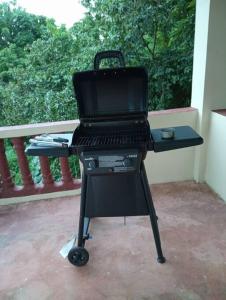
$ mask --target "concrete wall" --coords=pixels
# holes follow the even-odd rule
[[[195,39],[194,48],[193,74],[192,89],[192,99],[191,106],[198,109],[198,124],[197,128],[199,132],[204,138],[206,142],[205,146],[196,150],[195,163],[195,179],[199,181],[205,181],[206,164],[209,141],[210,119],[211,111],[215,109],[221,109],[226,108],[226,19],[225,15],[226,11],[226,0],[197,0],[196,3]]]
[[[211,113],[210,123],[209,138],[207,155],[205,179],[207,183],[220,197],[226,201],[226,116],[220,114],[215,112]]]
[[[187,148],[159,153],[149,152],[145,161],[145,165],[148,177],[149,182],[152,183],[171,182],[175,181],[194,180],[194,153],[195,147],[191,147]],[[196,129],[197,110],[191,108],[182,109],[168,110],[156,112],[151,112],[149,115],[149,120],[151,128],[155,128],[170,127],[188,125],[195,129]]]

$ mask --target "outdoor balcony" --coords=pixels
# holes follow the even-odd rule
[[[39,162],[43,181],[39,184],[34,184],[29,165],[28,159],[24,151],[25,147],[24,141],[30,137],[44,133],[54,133],[73,132],[79,122],[78,120],[56,122],[4,127],[0,127],[0,172],[1,176],[0,185],[0,205],[65,196],[70,196],[80,193],[81,178],[73,178],[68,162],[68,158],[63,157],[59,158],[60,170],[62,176],[60,181],[56,182],[52,176],[48,158],[46,157],[39,157]],[[215,110],[210,113],[210,118],[208,134],[204,135],[204,144],[200,146],[181,149],[159,153],[149,152],[145,160],[145,164],[148,177],[149,183],[160,183],[193,180],[200,182],[206,182],[213,190],[219,194],[222,199],[226,200],[226,191],[225,186],[226,174],[226,170],[224,166],[225,159],[226,143],[222,138],[226,124],[225,110]],[[197,130],[198,118],[198,110],[191,107],[184,108],[150,112],[148,117],[151,129],[158,128],[188,125]],[[12,143],[14,151],[17,156],[18,167],[20,171],[23,184],[20,186],[16,186],[11,174],[10,166],[5,153],[4,142],[5,139],[9,139]]]
[[[42,175],[42,184],[34,184],[29,165],[28,159],[25,153],[25,145],[24,141],[33,136],[44,133],[52,133],[73,132],[80,121],[76,120],[71,121],[66,121],[47,123],[5,127],[0,127],[0,150],[1,154],[0,159],[0,173],[2,179],[0,193],[0,204],[6,204],[22,202],[32,200],[47,199],[59,196],[73,195],[79,192],[80,182],[80,178],[73,178],[69,167],[68,158],[63,157],[59,158],[62,177],[61,182],[55,182],[52,176],[48,158],[46,157],[39,157],[39,162]],[[155,154],[149,153],[145,161],[149,182],[153,183],[174,181],[181,180],[193,180],[194,156],[194,148],[188,148],[183,150],[171,151],[168,153]],[[149,113],[149,121],[152,128],[172,126],[189,125],[195,129],[197,118],[197,110],[192,107],[178,109],[168,110]],[[8,139],[12,142],[13,148],[17,156],[18,165],[23,183],[23,186],[16,186],[12,178],[10,169],[5,152],[4,143],[4,139]]]
[[[86,243],[90,254],[90,262],[79,271],[66,260],[62,258],[59,252],[63,245],[76,233],[78,221],[79,207],[80,180],[72,177],[67,159],[60,159],[62,178],[61,182],[54,182],[49,167],[48,158],[39,157],[43,180],[42,184],[37,185],[33,183],[24,149],[24,138],[46,132],[51,133],[73,131],[77,125],[78,121],[61,122],[1,128],[1,154],[0,163],[2,180],[1,185],[1,218],[0,223],[1,241],[0,264],[1,271],[0,290],[0,299],[75,299],[191,299],[225,299],[226,295],[225,283],[226,279],[226,237],[225,233],[226,219],[226,205],[205,183],[195,183],[196,153],[195,147],[160,153],[149,153],[145,161],[149,181],[155,183],[151,187],[158,216],[163,249],[168,262],[162,266],[157,263],[153,237],[148,217],[129,217],[125,226],[122,218],[99,218],[92,220],[90,233],[94,237]],[[149,113],[149,121],[152,128],[182,125],[189,125],[196,129],[197,119],[197,111],[194,107]],[[10,175],[10,171],[4,151],[3,142],[4,138],[11,139],[18,157],[18,162],[24,185],[16,188]],[[212,112],[210,140],[216,138],[214,134],[219,121],[225,123],[225,116],[218,112]],[[214,170],[215,166],[213,158],[209,163],[209,170]],[[213,146],[208,152],[209,157],[215,150]],[[50,199],[54,199],[31,202],[31,200]],[[202,149],[203,145],[196,148]]]
[[[59,251],[66,242],[71,239],[77,228],[79,207],[80,179],[72,177],[67,158],[60,159],[60,163],[62,178],[60,182],[55,182],[51,173],[48,159],[43,157],[39,158],[43,180],[41,184],[34,184],[31,174],[28,160],[24,152],[24,140],[28,137],[44,133],[72,132],[78,124],[77,120],[61,122],[7,127],[0,128],[0,222],[0,270],[0,299],[69,299],[100,300],[104,299],[117,300],[125,299],[140,300],[150,299],[159,300],[226,300],[226,207],[224,201],[226,201],[226,145],[225,132],[226,124],[225,107],[226,87],[225,83],[226,73],[226,36],[225,1],[196,0],[195,36],[191,107],[150,113],[149,118],[151,128],[190,125],[204,138],[204,144],[200,146],[160,153],[149,153],[145,161],[146,168],[158,217],[163,250],[167,260],[166,264],[161,265],[157,263],[154,242],[148,217],[129,217],[125,226],[122,218],[99,218],[92,220],[91,231],[93,239],[86,242],[90,255],[90,261],[85,267],[78,269],[74,267],[60,256]],[[5,153],[4,139],[11,139],[17,157],[23,183],[20,187],[15,185]]]

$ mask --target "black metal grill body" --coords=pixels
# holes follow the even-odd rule
[[[75,131],[73,135],[72,144],[80,159],[83,165],[83,170],[87,177],[86,194],[85,217],[111,217],[128,216],[149,215],[149,212],[141,178],[141,164],[145,157],[148,149],[153,148],[149,124],[145,115],[143,118],[122,120],[121,119],[112,121],[107,120],[94,122],[86,124],[82,123]],[[124,166],[126,160],[129,166]],[[136,156],[136,158],[129,158],[129,156]]]
[[[174,137],[169,140],[162,139],[162,128],[151,130],[147,119],[148,114],[147,107],[147,74],[144,68],[125,68],[123,55],[118,51],[109,51],[96,54],[94,62],[95,70],[77,73],[73,77],[73,82],[78,105],[80,124],[73,134],[67,147],[36,147],[31,145],[26,151],[28,155],[61,156],[78,155],[83,165],[82,187],[78,236],[76,240],[76,245],[69,251],[68,258],[71,263],[77,266],[85,265],[90,257],[84,247],[89,235],[88,230],[91,217],[99,217],[149,215],[155,241],[158,257],[158,262],[164,263],[165,259],[162,253],[161,244],[157,221],[157,217],[151,195],[144,165],[144,161],[147,151],[159,152],[202,144],[203,140],[193,129],[188,126],[175,127]],[[100,60],[111,57],[117,57],[121,64],[120,68],[99,70]]]
[[[87,217],[132,216],[139,215],[148,215],[148,211],[140,177],[141,161],[145,158],[148,148],[150,148],[152,143],[149,124],[147,118],[147,74],[144,68],[122,68],[98,70],[76,73],[73,77],[73,82],[78,105],[79,113],[81,124],[75,131],[73,135],[72,143],[74,150],[79,156],[82,163],[84,171],[87,176],[86,206],[85,215]],[[128,158],[129,155],[137,155],[135,159]],[[124,161],[133,165],[131,166],[124,166]]]
[[[151,222],[158,255],[158,261],[163,263],[165,260],[163,256],[157,222],[157,218],[149,188],[143,161],[148,150],[153,150],[153,143],[147,118],[147,74],[144,68],[117,68],[76,73],[73,77],[73,81],[80,119],[80,126],[74,131],[72,142],[72,152],[77,153],[83,165],[83,180],[79,229],[77,247],[84,247],[85,241],[83,234],[89,230],[84,226],[86,218],[101,217],[113,217],[128,216],[149,215]]]

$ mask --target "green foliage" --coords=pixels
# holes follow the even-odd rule
[[[9,167],[13,181],[18,185],[21,185],[22,181],[20,172],[19,168],[16,154],[14,150],[10,141],[11,140],[5,140],[5,144],[7,160],[8,160]]]
[[[172,0],[162,1],[152,0],[148,1],[110,0],[106,1],[98,0],[93,1],[83,0],[88,12],[83,20],[74,24],[72,28],[68,30],[63,26],[57,27],[53,21],[43,17],[30,14],[12,4],[4,3],[0,4],[1,17],[0,22],[1,33],[0,38],[0,115],[1,119],[0,125],[9,125],[71,119],[77,118],[77,109],[73,94],[71,78],[74,71],[92,69],[93,58],[97,51],[109,49],[121,49],[125,55],[128,66],[133,65],[143,65],[147,68],[149,75],[149,109],[154,110],[186,106],[190,104],[191,87],[195,0]]]
[[[57,27],[52,19],[47,19],[46,17],[33,15],[16,6],[14,2],[0,3],[0,126],[25,124],[49,121],[76,119],[78,117],[76,102],[74,98],[71,79],[74,72],[93,68],[93,58],[97,51],[111,49],[121,49],[125,56],[127,66],[143,65],[147,68],[149,76],[149,109],[154,110],[190,106],[192,67],[195,12],[195,0],[132,0],[82,0],[83,5],[87,8],[86,17],[67,30],[64,26]],[[7,155],[17,183],[21,180],[18,173],[15,153],[8,146]],[[35,181],[39,182],[41,178],[40,168],[36,158],[30,158],[30,165]],[[51,160],[51,167],[56,178],[60,178],[58,160]],[[72,162],[74,175],[79,173],[78,161]],[[115,61],[110,63],[115,65]]]
[[[14,7],[11,1],[11,5],[7,3],[2,3],[0,7],[0,16],[1,14],[0,22],[1,34],[0,45],[0,49],[7,47],[11,44],[17,45],[18,51],[22,48],[30,44],[35,40],[36,40],[42,36],[45,30],[46,24],[46,18],[41,16],[38,17],[34,15],[26,13],[23,9]]]
[[[100,43],[104,49],[121,49],[125,55],[128,65],[143,65],[147,68],[149,75],[149,110],[155,110],[186,106],[190,105],[192,69],[193,40],[194,32],[195,0],[169,0],[163,1],[151,0],[147,1],[111,0],[106,1],[98,0],[93,1],[87,0],[82,1],[88,10],[89,14],[99,31],[99,37],[103,37]],[[76,23],[74,27],[76,31]]]
[[[41,183],[42,179],[41,169],[40,167],[39,158],[37,157],[28,157],[29,165],[29,166],[34,183],[37,184]]]

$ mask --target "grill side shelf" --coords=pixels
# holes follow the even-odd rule
[[[32,144],[27,147],[25,151],[28,156],[42,156],[61,157],[66,157],[70,156],[71,152],[71,151],[70,147],[72,138],[72,134],[68,133],[69,134],[51,134],[51,136],[55,136],[65,138],[69,140],[68,145],[68,147],[62,147],[44,146],[38,146],[32,145]]]
[[[43,156],[60,157],[68,157],[70,154],[69,147],[47,147],[33,146],[31,145],[27,147],[25,153],[29,156]]]
[[[162,138],[162,130],[167,128],[163,128],[153,129],[151,130],[151,134],[153,139],[154,145],[154,152],[160,152],[183,148],[188,147],[199,145],[203,143],[203,138],[197,134],[195,130],[194,130],[189,126],[177,126],[179,127],[174,127],[174,137],[170,139],[166,139]]]

